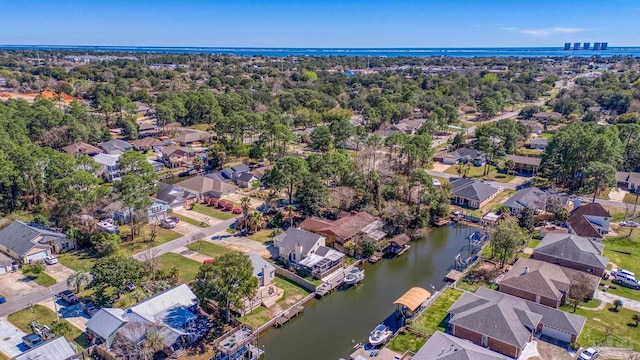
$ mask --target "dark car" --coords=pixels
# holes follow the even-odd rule
[[[133,283],[128,283],[125,287],[125,289],[127,292],[131,292],[135,290],[136,288],[136,287]]]
[[[84,305],[83,310],[89,317],[91,317],[99,310],[93,305],[94,304],[88,303]]]
[[[24,336],[22,339],[23,342],[28,348],[32,348],[42,344],[44,342],[42,338],[36,334],[31,334]]]
[[[180,219],[176,216],[170,216],[165,219],[175,223],[179,223],[180,221]]]
[[[75,294],[71,291],[70,290],[66,290],[58,294],[58,297],[65,301],[66,302],[71,305],[75,304],[79,302],[79,300]]]

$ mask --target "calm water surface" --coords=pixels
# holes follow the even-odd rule
[[[382,260],[376,264],[368,264],[364,266],[366,277],[364,283],[344,291],[337,291],[322,299],[312,301],[307,307],[303,315],[293,320],[282,328],[270,330],[261,336],[259,346],[265,348],[265,359],[290,360],[335,360],[348,357],[353,345],[352,341],[366,343],[369,332],[393,313],[395,309],[394,301],[412,287],[419,286],[431,291],[430,283],[439,289],[443,286],[443,277],[453,265],[455,256],[461,252],[466,259],[468,242],[467,237],[471,231],[470,227],[455,227],[433,229],[425,239],[411,242],[411,249],[399,258]]]

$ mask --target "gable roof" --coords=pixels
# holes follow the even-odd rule
[[[258,277],[263,274],[263,272],[265,268],[269,269],[273,269],[273,271],[275,271],[275,267],[270,263],[260,256],[260,255],[256,253],[252,253],[248,255],[248,256],[252,264],[253,272],[254,277]]]
[[[40,227],[34,224],[30,224],[19,221],[16,220],[4,229],[0,231],[0,244],[1,244],[10,251],[17,254],[21,257],[25,256],[30,250],[36,247],[44,249],[50,248],[50,246],[45,243],[48,242],[66,238],[66,235],[52,230]],[[40,237],[43,237],[39,241],[35,241]]]
[[[522,164],[536,166],[540,166],[541,162],[541,158],[535,157],[526,156],[514,155],[508,155],[504,158],[507,160],[511,160],[516,164]]]
[[[490,350],[481,346],[477,345],[470,341],[463,339],[438,331],[436,331],[411,359],[416,360],[505,360],[510,360],[511,358]]]
[[[196,304],[198,300],[196,296],[186,284],[182,284],[182,285],[172,288],[145,300],[129,308],[128,312],[133,312],[142,316],[147,316],[156,317],[170,309],[177,307],[190,307]]]
[[[250,168],[245,164],[240,164],[238,165],[232,166],[231,168],[236,174],[240,173],[249,172],[250,170]]]
[[[100,143],[101,148],[105,150],[107,152],[118,151],[123,152],[132,148],[133,146],[129,143],[123,140],[119,139],[113,139],[108,141],[101,144]]]
[[[487,199],[499,191],[497,188],[475,179],[465,178],[459,178],[450,182],[453,194],[457,197],[475,200],[481,202]]]
[[[534,250],[533,255],[537,253],[564,259],[598,268],[606,268],[608,263],[608,258],[601,255],[604,249],[603,244],[590,239],[572,234],[562,234],[550,233],[545,236]]]
[[[589,203],[580,206],[576,209],[573,210],[567,222],[575,234],[580,236],[598,238],[603,238],[603,236],[587,218],[586,216],[594,216],[608,218],[611,216],[599,203]]]
[[[544,145],[544,146],[548,145],[548,139],[540,137],[541,138],[536,138],[531,140],[530,143],[530,145]]]
[[[544,191],[538,188],[534,187],[530,187],[517,191],[514,195],[504,202],[504,205],[510,208],[520,210],[527,208],[534,210],[542,210],[546,208],[546,203],[550,195]]]
[[[162,152],[164,156],[170,156],[179,151],[183,152],[187,154],[195,154],[196,151],[194,149],[187,147],[181,147],[169,146],[164,148],[163,148]]]
[[[86,328],[90,330],[95,334],[105,339],[109,339],[111,335],[115,333],[118,329],[127,323],[128,319],[124,316],[125,310],[117,308],[101,308],[86,322]]]
[[[101,153],[99,153],[93,157],[93,160],[99,164],[107,166],[116,166],[118,162],[119,156]]]
[[[520,258],[509,271],[504,276],[500,281],[500,285],[506,285],[510,287],[527,291],[545,297],[558,300],[562,299],[564,293],[567,293],[575,277],[580,271],[537,260],[524,258]],[[592,291],[598,288],[600,278],[590,274],[582,273],[589,278]]]
[[[369,226],[379,221],[377,218],[367,212],[361,211],[362,212],[349,213],[349,214],[330,223],[330,226],[321,230],[323,231],[331,233],[339,240],[347,240],[361,232],[362,232]]]
[[[203,176],[198,175],[188,179],[180,182],[175,185],[182,188],[200,193],[205,193],[211,191],[222,192],[229,190],[233,191],[236,187],[235,185],[231,184],[218,180]]]
[[[138,139],[131,142],[133,146],[138,148],[147,147],[161,146],[165,144],[161,141],[157,139],[150,137],[145,137],[147,138]]]
[[[159,182],[158,185],[158,190],[152,197],[159,200],[163,201],[169,204],[173,204],[177,201],[182,201],[187,199],[191,199],[196,197],[196,195],[180,187],[170,184]]]
[[[70,344],[62,335],[52,340],[50,340],[36,347],[30,349],[12,358],[12,360],[64,360],[80,358],[76,351],[75,346]]]
[[[207,140],[211,137],[208,133],[201,131],[192,129],[188,129],[181,132],[179,136],[176,139],[177,142],[184,143],[189,143]]]
[[[531,333],[539,323],[564,331],[571,334],[579,335],[586,321],[584,317],[571,314],[549,307],[482,287],[473,294],[465,293],[449,308],[449,313],[453,315],[449,323],[521,348],[528,342]]]
[[[314,232],[318,232],[330,227],[332,223],[331,221],[315,218],[307,218],[300,224],[300,228],[307,231]]]
[[[255,175],[249,172],[244,172],[237,177],[237,180],[247,182],[251,181],[253,179],[258,179]]]
[[[102,153],[104,151],[92,145],[82,142],[78,142],[71,144],[64,147],[61,150],[73,156],[78,155],[85,155]]]
[[[461,159],[465,159],[470,160],[478,158],[484,158],[485,153],[471,148],[460,148],[444,155],[445,158],[452,158],[456,160]]]
[[[617,172],[616,173],[616,178],[617,182],[625,182],[633,184],[638,184],[640,181],[640,173],[636,172],[623,172],[619,171]]]
[[[532,131],[544,131],[544,125],[534,120],[521,120],[520,123],[524,125],[529,127],[531,130]]]
[[[554,119],[558,119],[562,117],[562,114],[561,114],[557,112],[539,112],[533,115],[533,117],[537,119],[550,119],[548,118]]]
[[[302,245],[302,256],[305,257],[309,250],[319,241],[324,237],[320,235],[296,228],[290,226],[286,231],[279,235],[274,238],[274,244],[277,244],[277,247],[283,247],[289,251],[293,251],[296,245],[298,244]]]

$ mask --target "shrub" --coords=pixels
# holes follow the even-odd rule
[[[22,272],[25,274],[30,274],[37,275],[43,272],[44,270],[44,265],[41,263],[33,263],[31,264],[26,264],[22,266]]]
[[[209,201],[209,206],[217,207],[219,203],[217,199],[213,198],[212,197]]]
[[[238,208],[234,208],[232,211],[233,214],[241,214],[242,212],[242,210]]]
[[[570,344],[570,348],[574,351],[578,351],[576,350],[580,349],[581,345],[579,343],[575,342]]]
[[[224,207],[228,204],[227,203],[226,201],[220,200],[219,202],[218,200],[217,206],[220,208],[226,208]]]
[[[234,206],[233,207],[233,203],[225,203],[224,209],[227,211],[231,211],[232,210]]]

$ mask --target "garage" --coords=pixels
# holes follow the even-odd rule
[[[571,341],[571,334],[555,328],[547,326],[548,325],[543,325],[542,330],[542,334],[562,341],[568,343],[572,342]]]
[[[44,260],[44,258],[48,256],[48,249],[44,249],[39,251],[31,253],[27,255],[26,256],[26,262],[28,263],[33,261]]]
[[[0,274],[3,274],[11,271],[13,261],[14,260],[2,253],[0,253]]]

